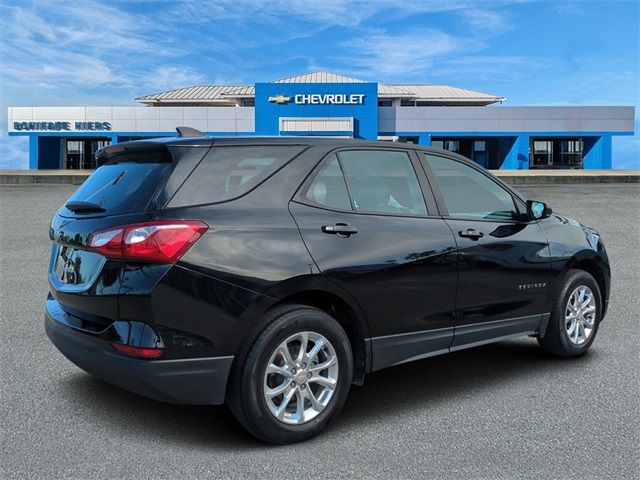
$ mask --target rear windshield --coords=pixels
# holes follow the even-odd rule
[[[223,202],[243,195],[259,184],[301,152],[306,147],[298,145],[254,146],[228,146],[218,147],[214,145],[171,200],[166,207],[176,207]]]
[[[149,203],[157,189],[165,183],[172,170],[172,158],[165,146],[160,148],[121,154],[110,159],[96,170],[66,202],[90,202],[98,205],[105,210],[98,215],[114,215],[144,211],[149,208]],[[80,217],[95,216],[96,212],[85,213],[81,212],[75,213],[65,208],[63,213],[68,216]]]

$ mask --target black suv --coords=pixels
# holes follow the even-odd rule
[[[262,440],[279,443],[302,441],[320,432],[341,411],[351,384],[362,384],[365,374],[398,364],[523,335],[535,336],[545,350],[564,357],[581,355],[590,347],[606,311],[610,288],[610,267],[599,233],[552,211],[543,203],[527,200],[479,166],[455,154],[414,145],[324,138],[218,138],[187,136],[121,143],[98,152],[99,167],[56,214],[51,225],[50,293],[46,301],[46,332],[58,349],[80,368],[119,387],[165,402],[228,405],[243,426]]]

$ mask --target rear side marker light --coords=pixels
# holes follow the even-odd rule
[[[92,233],[88,240],[88,248],[107,257],[128,260],[155,263],[176,263],[179,259],[206,231],[209,227],[202,221],[184,221],[162,220],[125,225],[101,230]]]
[[[111,343],[115,350],[125,354],[139,357],[150,358],[155,358],[161,356],[164,352],[164,348],[155,348],[137,347],[124,344],[116,343]]]

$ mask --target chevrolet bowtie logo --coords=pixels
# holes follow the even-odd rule
[[[277,94],[279,95],[271,96],[267,100],[271,103],[283,104],[291,102],[292,97],[281,94]]]

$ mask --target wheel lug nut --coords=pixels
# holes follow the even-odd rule
[[[308,379],[309,378],[312,376],[312,372],[308,372],[307,375]]]
[[[300,384],[300,389],[304,390],[306,387],[305,383],[304,385],[303,383],[301,386]]]
[[[292,381],[290,385],[291,388],[295,388],[296,384],[296,383]]]
[[[302,368],[306,368],[307,364],[305,363],[303,363],[302,366]]]

